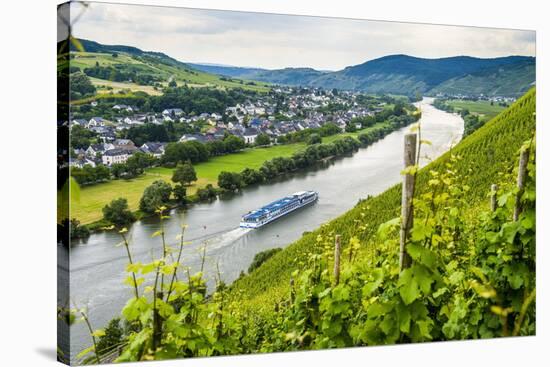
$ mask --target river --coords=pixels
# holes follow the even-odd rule
[[[317,168],[294,174],[277,182],[246,188],[240,193],[231,197],[193,206],[186,210],[174,210],[166,223],[166,239],[174,245],[183,223],[188,225],[184,238],[192,243],[185,247],[182,264],[197,272],[201,262],[200,252],[206,240],[205,274],[211,285],[217,263],[224,281],[228,283],[237,278],[240,272],[247,269],[256,253],[275,247],[284,247],[298,239],[304,231],[310,231],[351,209],[361,198],[381,193],[400,181],[400,172],[403,168],[403,137],[411,129],[407,127],[390,134],[380,141],[358,152],[352,156],[336,160]],[[79,308],[87,307],[93,328],[102,328],[111,319],[119,314],[126,301],[133,295],[131,288],[123,284],[127,259],[124,248],[115,246],[120,242],[119,234],[111,232],[101,232],[71,247],[70,262],[71,299]],[[422,140],[429,140],[431,145],[422,145],[422,165],[441,155],[460,140],[463,132],[463,121],[460,116],[435,109],[432,105],[433,98],[425,98],[417,104],[422,109]],[[289,194],[303,190],[316,190],[320,196],[317,203],[296,211],[260,229],[253,230],[238,228],[241,216],[251,210]],[[158,255],[161,247],[160,237],[150,237],[159,227],[158,219],[148,218],[132,224],[128,234],[134,261],[150,262],[153,255]],[[73,357],[92,342],[82,322],[71,327],[71,353]]]

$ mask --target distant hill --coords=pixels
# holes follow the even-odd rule
[[[191,85],[205,85],[225,87],[239,87],[257,90],[267,90],[267,83],[286,85],[298,85],[361,91],[372,93],[386,93],[412,95],[418,92],[425,94],[447,93],[452,94],[481,94],[519,97],[535,84],[536,76],[536,61],[535,57],[513,56],[485,59],[466,56],[461,56],[433,59],[420,58],[407,55],[391,55],[372,60],[337,71],[321,71],[310,68],[288,68],[273,70],[257,68],[181,62],[161,52],[144,51],[136,47],[121,45],[106,45],[88,40],[80,40],[86,54],[70,64],[83,67],[92,66],[97,62],[108,65],[133,63],[133,69],[169,80],[173,79],[180,83]],[[125,56],[118,59],[112,57],[112,53],[119,53]],[[83,53],[72,45],[71,50],[77,53]]]
[[[414,94],[417,91],[423,93],[453,93],[520,96],[535,83],[535,57],[513,56],[486,59],[464,56],[433,59],[420,58],[406,55],[390,55],[333,72],[323,72],[308,68],[289,68],[273,70],[219,66],[214,67],[216,74],[255,80],[279,84],[313,86],[363,91],[377,93]],[[194,64],[196,69],[214,72],[205,65]]]
[[[122,73],[135,73],[142,77],[147,77],[151,80],[159,81],[163,86],[173,80],[179,85],[186,84],[190,86],[207,86],[227,88],[240,88],[261,91],[266,91],[270,89],[263,83],[221,77],[215,74],[202,71],[160,52],[146,51],[132,46],[120,45],[105,45],[91,40],[79,39],[82,48],[78,48],[71,42],[70,49],[74,57],[71,61],[71,67],[79,68],[83,71],[88,68],[92,68],[98,65],[104,68],[113,68]],[[134,83],[126,83],[119,80],[103,79],[100,75],[90,79],[96,86],[111,90],[128,89],[136,91],[140,90],[152,94],[159,94],[148,85],[138,85]]]

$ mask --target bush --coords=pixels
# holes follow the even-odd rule
[[[70,238],[73,239],[86,238],[90,236],[90,232],[88,228],[85,226],[81,226],[79,221],[75,218],[72,218],[70,222]]]
[[[169,201],[172,190],[172,188],[169,184],[162,180],[156,180],[151,185],[146,188],[140,201],[140,210],[146,213],[151,214],[155,212],[159,207],[166,205]]]
[[[241,173],[241,177],[245,185],[250,185],[263,182],[265,178],[260,171],[248,168],[245,168]]]
[[[117,226],[123,226],[134,221],[135,217],[133,213],[129,210],[127,199],[123,198],[119,198],[113,200],[107,205],[102,209],[103,213],[104,219]]]
[[[320,135],[316,133],[313,133],[315,134],[311,134],[308,138],[307,141],[306,141],[308,145],[318,144],[322,143],[322,139]]]
[[[207,184],[205,188],[201,188],[197,190],[197,197],[198,195],[200,201],[206,201],[217,197],[217,193],[216,189],[210,184]]]
[[[243,186],[243,181],[241,176],[239,173],[222,171],[218,177],[218,186],[223,189],[230,191],[240,190]]]
[[[187,202],[186,193],[186,189],[183,185],[179,184],[177,184],[173,189],[173,194],[176,201],[181,204],[185,204]]]

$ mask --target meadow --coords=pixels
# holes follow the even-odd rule
[[[497,104],[491,105],[489,101],[482,100],[480,101],[456,100],[449,100],[445,103],[451,106],[457,110],[467,109],[472,113],[476,114],[483,118],[486,121],[491,119],[497,115],[506,108]]]

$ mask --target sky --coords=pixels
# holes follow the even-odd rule
[[[91,3],[85,9],[81,3],[71,3],[71,14],[74,36],[107,44],[117,44],[134,46],[147,51],[159,51],[184,62],[207,63],[275,69],[289,67],[310,67],[321,70],[340,70],[347,66],[360,64],[379,57],[395,54],[405,54],[418,57],[434,58],[464,55],[486,58],[513,55],[535,56],[535,31],[452,26],[331,18],[268,14],[115,4]]]

